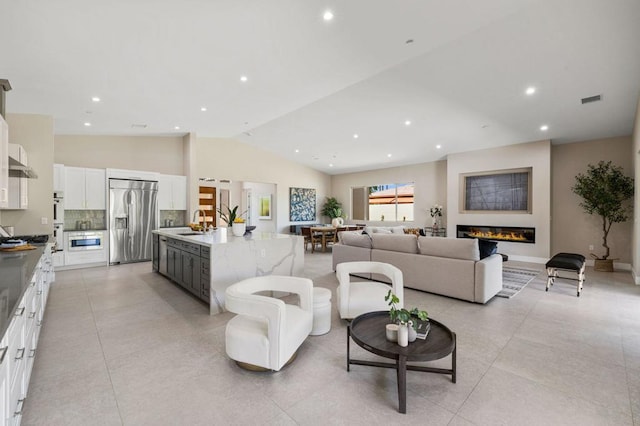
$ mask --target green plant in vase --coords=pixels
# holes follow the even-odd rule
[[[387,301],[390,308],[389,313],[392,323],[408,324],[412,318],[418,318],[421,320],[425,321],[428,319],[428,315],[427,311],[419,309],[415,307],[410,310],[403,308],[398,308],[397,305],[400,301],[398,297],[390,289],[385,297],[385,301]]]
[[[218,208],[217,211],[220,215],[221,219],[227,223],[228,227],[231,227],[233,223],[241,223],[245,221],[242,218],[242,222],[239,222],[239,218],[246,213],[246,211],[239,214],[237,213],[239,206],[236,206],[232,209],[226,205],[226,212],[223,211],[222,208]]]

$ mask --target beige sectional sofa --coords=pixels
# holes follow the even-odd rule
[[[484,304],[502,289],[502,256],[495,254],[481,260],[477,240],[418,236],[409,234],[379,233],[364,234],[360,231],[346,231],[339,234],[339,242],[333,246],[333,269],[338,263],[352,261],[375,261],[389,263],[402,270],[405,287]],[[384,281],[383,277],[370,277],[365,277]]]

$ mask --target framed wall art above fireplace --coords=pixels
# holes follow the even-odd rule
[[[510,169],[482,172],[460,174],[460,213],[518,213],[531,214],[532,198],[532,168],[523,168],[519,169]]]

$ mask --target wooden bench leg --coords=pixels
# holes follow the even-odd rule
[[[547,272],[548,278],[545,291],[549,292],[548,291],[551,285],[553,285],[555,277],[557,276],[557,270],[556,272],[555,268],[547,268]]]

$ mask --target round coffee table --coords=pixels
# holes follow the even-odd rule
[[[396,369],[398,386],[399,408],[399,413],[406,413],[406,371],[409,370],[442,374],[451,374],[453,384],[456,382],[456,335],[444,325],[430,318],[431,329],[426,339],[417,339],[406,347],[401,347],[395,342],[391,342],[386,339],[385,326],[390,323],[388,311],[378,311],[363,314],[353,319],[347,330],[348,335],[347,344],[347,371],[350,371],[350,365],[361,365]],[[350,339],[364,349],[379,356],[395,360],[395,363],[378,362],[352,359],[350,357]],[[425,362],[443,358],[452,353],[452,369],[446,369],[412,365],[406,365],[410,361]]]

